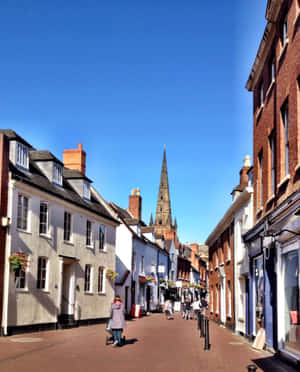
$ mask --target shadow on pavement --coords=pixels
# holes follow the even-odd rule
[[[128,345],[133,344],[137,342],[139,340],[135,338],[131,338],[133,339],[126,339],[124,347],[126,345]]]
[[[267,372],[283,372],[281,371],[290,372],[296,372],[297,370],[296,368],[289,364],[285,363],[275,356],[271,356],[271,357],[262,358],[258,359],[252,359],[252,363],[253,361],[262,371]]]

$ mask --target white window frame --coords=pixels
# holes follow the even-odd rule
[[[66,242],[72,242],[72,215],[69,211],[65,210],[64,213],[64,223],[63,236],[63,240]],[[69,218],[69,222],[67,221],[69,229],[67,231],[66,226],[66,215],[70,216]],[[69,238],[67,239],[65,239],[68,231],[69,233]]]
[[[141,256],[141,273],[144,273],[144,268],[145,270],[144,265],[144,256]]]
[[[86,246],[90,248],[93,248],[93,222],[91,220],[87,219],[86,222]],[[90,229],[89,227],[90,225]]]
[[[90,183],[88,181],[84,180],[83,185],[83,198],[87,200],[90,200],[91,194],[90,187]]]
[[[270,136],[269,139],[270,148],[271,156],[271,195],[275,195],[276,191],[276,137],[275,131],[273,131]]]
[[[16,147],[16,165],[26,170],[30,169],[29,168],[29,151],[28,147],[21,143],[17,142]]]
[[[40,203],[40,207],[39,224],[39,233],[40,235],[49,236],[50,231],[49,218],[49,203],[45,201],[41,201]],[[46,222],[41,222],[41,210],[42,204],[44,207],[45,205],[47,209],[46,212]],[[46,230],[45,232],[41,232],[41,228],[42,226],[46,226]]]
[[[283,22],[282,27],[282,36],[283,46],[285,46],[288,41],[288,19],[287,14]]]
[[[284,144],[285,152],[284,150],[285,164],[285,169],[284,167],[285,176],[288,176],[289,174],[289,156],[290,158],[289,149],[289,110],[288,101],[286,101],[283,106],[282,109],[282,119],[284,130]]]
[[[228,306],[227,317],[232,317],[232,290],[231,288],[232,284],[230,280],[227,281],[227,285],[228,297],[227,295],[228,301]],[[230,283],[230,287],[228,283],[228,281]]]
[[[98,293],[101,294],[105,294],[106,292],[105,283],[106,285],[105,277],[106,279],[106,271],[105,267],[101,266],[99,266],[98,269]],[[101,291],[100,284],[100,271],[101,269],[102,277],[102,289]]]
[[[18,194],[17,205],[17,228],[24,231],[28,231],[29,229],[29,204],[30,200],[27,196],[22,194]],[[24,201],[27,200],[27,204],[25,207]]]
[[[259,173],[260,177],[259,181],[260,187],[260,207],[263,208],[263,152],[262,149],[259,153],[258,157],[259,163]]]
[[[16,270],[14,274],[14,279],[16,291],[27,291],[28,289],[28,279],[27,281],[28,275],[27,277],[28,269],[28,265],[24,270],[20,270],[18,271],[24,273],[24,285],[25,286],[21,287],[17,284],[20,283],[20,280],[17,280],[21,277],[19,275],[17,278],[16,274]],[[28,260],[29,262],[29,256],[26,256]],[[22,252],[17,252],[20,253],[25,254]]]
[[[259,86],[259,95],[260,103],[260,107],[263,107],[264,101],[264,85],[262,80]]]
[[[98,234],[100,235],[98,236],[99,242],[99,251],[102,252],[106,252],[106,226],[102,224],[99,224]],[[101,246],[101,242],[102,240],[102,244]]]
[[[84,292],[87,293],[92,293],[92,278],[93,280],[92,265],[90,264],[86,264],[85,267],[84,285]],[[87,278],[87,269],[89,266],[88,281]],[[88,282],[88,286],[87,288],[87,284]]]
[[[44,291],[48,291],[48,286],[49,268],[49,261],[48,257],[43,256],[39,256],[37,262],[37,281],[36,288],[39,290]],[[41,261],[44,260],[45,262],[45,267],[40,267],[39,262],[40,264],[40,259]],[[44,287],[40,287],[42,286],[38,284],[44,281]],[[44,277],[43,279],[42,273],[44,272]]]
[[[62,166],[59,164],[54,162],[53,165],[53,183],[57,185],[62,186]]]

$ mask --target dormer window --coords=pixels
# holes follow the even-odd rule
[[[53,166],[53,183],[55,183],[57,185],[62,186],[62,168],[60,164],[54,163]]]
[[[86,181],[84,181],[83,186],[83,198],[89,200],[90,200],[90,183]]]
[[[16,164],[22,168],[26,169],[27,171],[29,168],[29,152],[28,148],[24,145],[20,143],[17,143],[16,152]]]

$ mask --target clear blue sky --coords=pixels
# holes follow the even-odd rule
[[[113,201],[126,209],[130,190],[140,186],[143,202],[143,218],[148,224],[151,212],[155,213],[164,143],[166,144],[172,212],[177,218],[181,242],[204,242],[231,203],[231,191],[239,182],[239,172],[246,154],[252,155],[252,94],[246,91],[245,86],[266,24],[264,16],[267,0],[209,1],[190,0],[184,3],[178,0],[149,1],[97,0],[74,1],[2,0],[0,7],[0,45],[1,49],[0,76],[0,128],[12,128],[39,150],[49,150],[62,161],[63,149],[76,148],[81,141],[87,154],[87,176],[93,179],[95,186],[107,201]]]

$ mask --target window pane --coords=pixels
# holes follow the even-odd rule
[[[285,347],[289,350],[293,352],[298,354],[300,350],[300,320],[299,277],[299,256],[297,251],[293,251],[284,256],[284,290],[285,296],[284,300],[285,316],[284,320],[285,322]]]
[[[105,231],[105,227],[102,225],[100,225],[99,230],[99,250],[104,250],[104,243]]]

